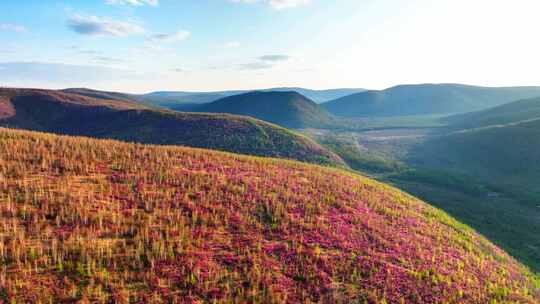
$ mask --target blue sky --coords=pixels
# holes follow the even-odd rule
[[[538,78],[540,44],[535,37],[539,24],[536,14],[540,8],[537,0],[498,1],[493,0],[253,0],[8,0],[0,2],[0,85],[9,86],[60,88],[78,86],[133,92],[143,92],[155,90],[202,90],[251,89],[281,86],[300,86],[312,88],[356,87],[381,88],[403,83],[440,82],[455,82],[485,85],[540,85]]]

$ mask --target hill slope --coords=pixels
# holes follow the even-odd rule
[[[521,99],[536,97],[540,96],[540,87],[519,87],[493,88],[461,85],[457,84],[423,84],[421,85],[405,85],[393,87],[382,91],[369,91],[351,95],[325,103],[322,106],[334,115],[346,117],[381,116],[395,116],[437,114],[448,114],[480,110]]]
[[[196,110],[200,112],[226,113],[249,116],[274,123],[285,127],[294,128],[319,127],[329,124],[332,120],[332,116],[315,103],[298,93],[290,91],[291,92],[253,92],[227,97],[209,104],[203,105]]]
[[[56,91],[13,89],[0,89],[0,126],[8,126],[17,128],[73,135],[81,135],[102,138],[108,138],[145,143],[175,145],[183,145],[195,147],[208,148],[253,155],[280,157],[324,164],[342,164],[341,160],[334,154],[324,149],[310,139],[274,125],[250,118],[226,115],[184,113],[155,110],[136,103],[114,100],[98,99]]]
[[[498,125],[454,132],[447,135],[436,137],[415,147],[409,154],[416,162],[425,166],[444,168],[468,173],[492,184],[496,184],[507,191],[511,189],[513,193],[525,201],[528,196],[534,205],[540,197],[540,187],[537,182],[540,178],[540,124],[540,119],[505,125]]]
[[[139,95],[123,93],[108,91],[102,91],[84,88],[71,88],[67,89],[61,90],[61,92],[72,94],[76,94],[84,96],[98,99],[113,100],[117,100],[131,102],[135,102],[139,101]]]
[[[248,93],[252,91],[246,90],[232,90],[230,91],[202,92],[186,92],[178,91],[154,92],[142,95],[139,95],[142,99],[166,106],[170,107],[184,103],[191,104],[209,103],[230,96]],[[262,92],[288,92],[293,91],[303,95],[312,100],[318,103],[320,103],[332,100],[349,95],[365,91],[365,89],[358,89],[350,88],[338,89],[316,90],[294,87],[285,87],[283,88],[275,88],[256,90]]]
[[[496,107],[481,111],[474,112],[451,116],[444,119],[444,121],[450,124],[452,128],[458,128],[463,129],[484,127],[496,125],[502,125],[516,123],[522,121],[531,120],[540,118],[540,98],[533,98],[531,99],[526,99],[513,102]]]
[[[90,89],[71,88],[62,90],[69,93],[75,93],[90,97],[101,98],[107,99],[111,98],[123,100],[127,99],[155,106],[176,110],[184,110],[193,108],[195,105],[213,102],[222,98],[252,92],[249,90],[235,90],[225,91],[203,92],[173,91],[158,91],[145,94],[132,94],[94,90]],[[294,87],[288,88],[274,88],[259,90],[265,92],[285,92],[294,91],[301,94],[318,103],[325,102],[356,93],[365,91],[365,89],[344,88],[340,89],[314,90]]]
[[[382,184],[337,170],[291,162],[253,158],[188,148],[147,146],[0,129],[0,210],[3,220],[0,226],[0,300],[7,302],[67,302],[82,301],[98,303],[161,302],[351,303],[535,303],[540,300],[539,283],[524,268],[470,229],[424,203]]]

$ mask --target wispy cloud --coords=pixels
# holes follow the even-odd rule
[[[273,67],[274,65],[270,63],[266,62],[252,62],[250,63],[240,64],[239,67],[241,70],[260,70],[269,69]]]
[[[279,54],[274,54],[270,55],[266,55],[255,58],[257,60],[255,61],[238,65],[241,70],[259,70],[270,69],[282,62],[288,61],[291,57],[291,56]]]
[[[12,24],[0,24],[0,31],[6,31],[13,32],[21,34],[26,33],[29,31],[23,26]]]
[[[92,16],[72,15],[68,21],[68,27],[75,32],[82,35],[101,36],[108,36],[123,37],[136,34],[141,34],[145,32],[144,28],[138,24],[126,21],[120,21]]]
[[[259,60],[263,61],[272,62],[288,61],[291,57],[287,55],[283,55],[277,54],[275,55],[267,55],[259,57],[258,58]]]
[[[159,4],[159,0],[107,0],[104,2],[110,5],[122,5],[141,6],[148,5],[152,6],[156,6]]]
[[[297,7],[308,4],[312,1],[310,0],[229,0],[230,2],[241,3],[251,4],[256,3],[266,3],[276,10],[280,10]]]
[[[151,36],[150,40],[154,42],[168,43],[172,43],[181,41],[185,40],[191,36],[190,32],[186,30],[180,30],[176,32],[169,34],[156,34],[152,36]]]

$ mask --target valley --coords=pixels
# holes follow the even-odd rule
[[[393,128],[353,132],[342,132],[330,130],[304,130],[304,132],[339,155],[354,169],[383,182],[388,183],[429,202],[468,224],[535,270],[540,272],[540,207],[540,189],[537,182],[540,172],[536,158],[538,149],[537,136],[529,131],[538,130],[537,119],[528,119],[490,126],[456,131],[454,126],[431,128]]]

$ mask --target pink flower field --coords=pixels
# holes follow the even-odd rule
[[[0,129],[0,303],[538,303],[540,299],[540,281],[524,267],[471,229],[429,205],[391,187],[345,171],[289,161],[250,157],[190,148],[152,146]]]

